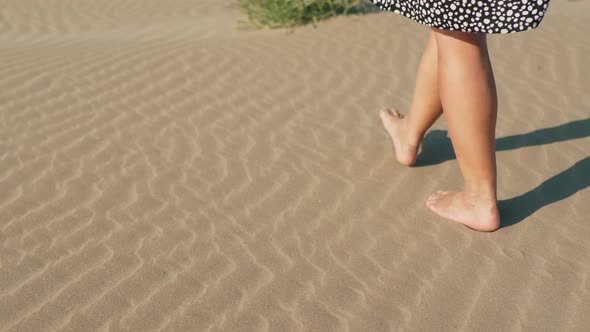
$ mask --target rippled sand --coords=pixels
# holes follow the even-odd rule
[[[10,331],[164,330],[169,331],[386,331],[590,331],[590,89],[589,1],[553,1],[539,30],[489,38],[500,98],[497,153],[503,228],[492,234],[477,233],[434,216],[423,204],[427,194],[437,189],[459,189],[462,181],[441,119],[427,137],[418,167],[406,168],[394,162],[392,145],[377,116],[378,110],[389,105],[408,110],[415,70],[428,29],[389,12],[337,18],[290,32],[236,29],[241,14],[228,6],[232,1],[198,0],[45,1],[11,0],[2,2],[0,25],[0,330]]]

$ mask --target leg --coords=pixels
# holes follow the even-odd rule
[[[438,56],[435,32],[431,30],[429,38],[421,58],[417,73],[413,99],[410,110],[402,119],[400,114],[396,110],[390,111],[386,110],[380,111],[380,116],[385,128],[390,135],[393,141],[396,153],[396,157],[399,162],[405,165],[410,165],[415,164],[418,148],[426,132],[439,117],[442,113],[442,109],[438,85]]]
[[[482,34],[437,30],[436,35],[438,49],[439,77],[439,90],[450,137],[456,154],[458,163],[464,178],[464,190],[459,192],[450,192],[440,191],[429,196],[427,206],[438,215],[481,231],[495,231],[499,226],[499,216],[496,199],[495,125],[497,114],[497,99],[493,72],[487,48],[486,34]]]

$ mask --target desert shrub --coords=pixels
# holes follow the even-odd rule
[[[353,12],[357,13],[366,11],[370,6],[367,0],[237,0],[239,5],[246,13],[250,23],[258,27],[271,28],[282,28],[311,23],[314,24],[318,21],[333,16]]]

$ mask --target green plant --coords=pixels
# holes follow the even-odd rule
[[[271,28],[281,28],[310,23],[314,24],[318,21],[339,14],[348,14],[350,10],[361,11],[367,6],[366,0],[238,0],[239,6],[244,10],[248,17],[250,23],[258,27]]]

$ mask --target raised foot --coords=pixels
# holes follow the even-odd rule
[[[475,230],[485,232],[492,232],[496,230],[500,227],[499,212],[495,201],[491,201],[486,199],[467,198],[464,192],[452,191],[438,191],[428,196],[426,203],[427,207],[439,216],[464,225]]]
[[[397,110],[386,109],[380,111],[379,114],[384,127],[390,136],[394,146],[396,158],[398,162],[404,165],[409,166],[413,165],[416,161],[417,158],[418,146],[414,144],[410,144],[407,139],[407,133],[404,124],[403,116]]]

